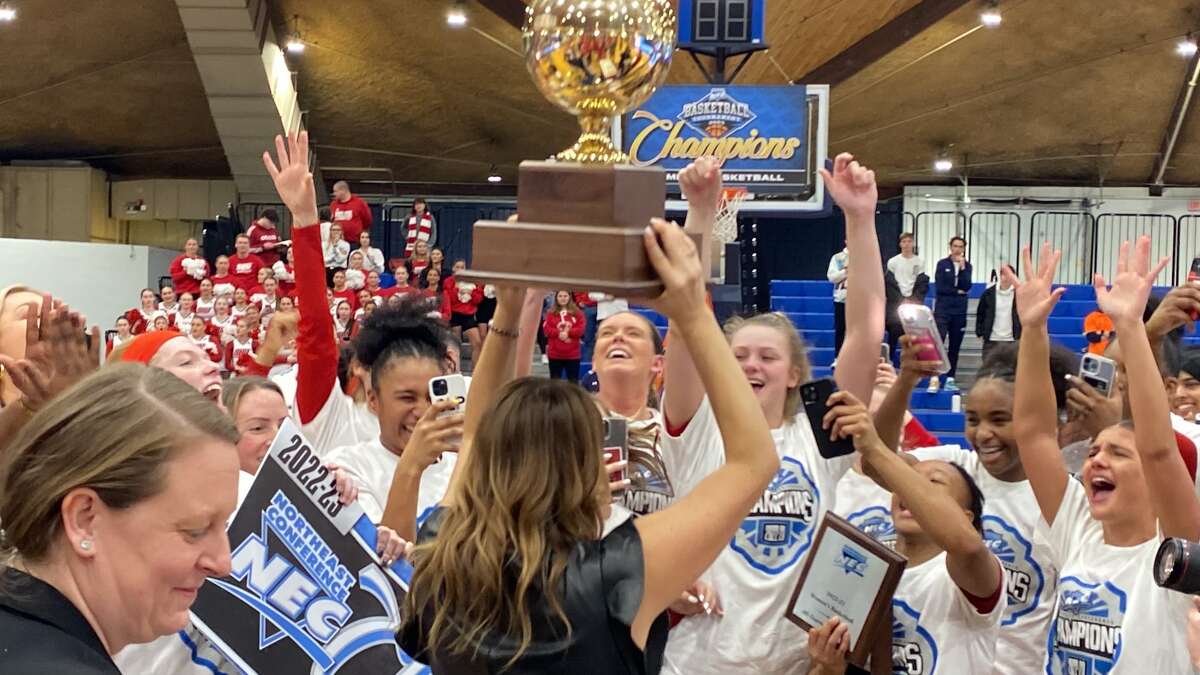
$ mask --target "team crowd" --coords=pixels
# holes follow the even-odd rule
[[[1097,306],[1111,322],[1102,355],[1116,366],[1111,393],[1082,381],[1078,356],[1052,343],[1046,323],[1062,291],[1052,285],[1061,254],[1047,246],[1000,273],[1002,331],[963,397],[965,447],[943,445],[909,413],[915,391],[946,371],[892,316],[914,285],[881,259],[875,224],[875,174],[844,153],[821,176],[846,218],[846,264],[838,269],[840,348],[824,417],[809,418],[801,392],[813,378],[804,340],[784,314],[765,313],[718,323],[706,298],[704,270],[691,234],[710,234],[723,188],[718,164],[702,158],[679,174],[690,207],[684,227],[656,219],[646,227],[643,245],[665,288],[659,297],[632,299],[668,317],[667,335],[622,300],[594,293],[470,284],[435,246],[436,224],[422,201],[410,213],[403,257],[388,261],[370,240],[370,211],[340,183],[327,214],[317,208],[306,134],[278,140],[264,161],[292,221],[291,240],[280,239],[277,212],[265,211],[212,268],[191,239],[171,267],[172,284],[146,291],[106,341],[50,289],[7,288],[0,297],[0,673],[237,673],[237,668],[191,621],[188,611],[205,579],[231,574],[227,521],[247,492],[282,422],[292,419],[323,459],[343,503],[358,502],[377,527],[379,558],[414,566],[396,646],[436,673],[671,673],[676,675],[882,673],[1200,673],[1200,616],[1186,575],[1170,589],[1156,583],[1156,556],[1166,540],[1200,541],[1194,388],[1200,393],[1200,361],[1180,357],[1179,334],[1200,316],[1200,287],[1185,285],[1152,300],[1151,285],[1167,260],[1151,260],[1149,239],[1124,243],[1115,278],[1095,280]],[[837,514],[907,560],[886,620],[874,636],[837,617],[806,630],[788,619],[789,605],[827,513]],[[431,397],[430,381],[461,374],[469,360],[465,412]],[[628,447],[616,456],[603,450],[606,419],[627,425]],[[594,393],[575,384],[583,361],[593,364]],[[899,355],[898,368],[880,354],[886,326]],[[530,376],[539,350],[555,378]],[[821,448],[849,440],[854,452],[833,456]]]

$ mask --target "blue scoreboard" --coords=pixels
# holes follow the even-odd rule
[[[764,0],[681,0],[679,4],[679,46],[685,50],[702,53],[721,49],[731,53],[754,51],[765,48],[764,32],[766,9]]]

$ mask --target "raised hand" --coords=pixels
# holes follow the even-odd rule
[[[1021,255],[1026,278],[1023,283],[1010,266],[1005,265],[1001,270],[1001,274],[1014,289],[1018,315],[1022,325],[1027,326],[1045,325],[1052,310],[1065,291],[1065,288],[1052,289],[1053,280],[1061,257],[1061,251],[1053,250],[1049,242],[1044,242],[1041,247],[1038,266],[1035,273],[1029,247],[1023,247]]]
[[[1134,322],[1141,323],[1146,304],[1155,279],[1169,261],[1169,257],[1162,257],[1156,266],[1150,268],[1150,237],[1142,236],[1137,241],[1131,256],[1130,242],[1126,241],[1121,245],[1117,266],[1117,272],[1110,289],[1102,274],[1095,274],[1093,280],[1098,307],[1113,320],[1114,324]]]
[[[689,209],[694,208],[715,212],[719,205],[722,187],[721,165],[712,157],[702,157],[685,167],[680,173],[678,179],[682,191],[688,202]]]
[[[857,449],[864,454],[879,450],[889,452],[878,435],[871,415],[866,406],[849,391],[837,391],[828,399],[827,404],[830,409],[823,419],[823,427],[830,430],[832,439],[852,438]]]
[[[904,335],[899,338],[899,345],[901,349],[901,371],[900,376],[906,378],[911,382],[915,382],[923,378],[938,376],[942,362],[938,360],[931,361],[921,360],[920,356],[925,347],[917,343],[908,335]]]
[[[440,459],[443,453],[457,451],[463,432],[464,416],[460,414],[439,418],[440,413],[451,411],[458,406],[458,401],[446,400],[435,403],[428,408],[417,423],[401,456],[400,462],[418,474],[422,472]]]
[[[98,368],[100,337],[99,327],[95,326],[85,335],[86,319],[49,295],[44,293],[40,309],[37,303],[26,304],[26,335],[25,356],[21,361],[0,355],[0,364],[11,373],[14,384],[23,394],[22,403],[29,409],[36,410]]]
[[[652,308],[674,320],[691,317],[708,311],[705,301],[704,276],[700,257],[692,240],[676,224],[655,218],[645,231],[644,242],[648,257],[665,287],[663,292],[658,298],[645,302]]]
[[[1193,316],[1200,315],[1200,287],[1192,283],[1188,283],[1174,288],[1167,294],[1146,323],[1147,334],[1152,338],[1161,338],[1179,327],[1193,323]]]
[[[832,172],[822,167],[817,169],[824,180],[826,188],[837,204],[847,215],[847,226],[852,219],[855,223],[873,222],[878,199],[878,193],[874,171],[861,166],[850,153],[841,153],[834,159]]]
[[[309,150],[307,131],[301,131],[298,136],[294,133],[289,134],[285,142],[282,136],[276,135],[275,140],[278,163],[273,162],[269,151],[263,152],[263,162],[274,183],[278,194],[281,200],[293,214],[293,228],[300,228],[319,224],[318,220],[315,191],[313,177],[308,165]]]

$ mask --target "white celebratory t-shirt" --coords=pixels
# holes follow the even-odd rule
[[[857,458],[857,453],[829,460],[820,456],[807,416],[801,414],[771,432],[782,464],[777,474],[732,539],[704,576],[720,594],[725,616],[699,614],[686,618],[671,631],[666,650],[663,672],[678,675],[725,675],[769,673],[776,675],[804,675],[808,670],[807,633],[783,617],[821,518],[834,505],[836,485]],[[725,462],[723,443],[709,402],[706,398],[680,437],[663,436],[663,455],[677,495],[684,495]]]
[[[296,421],[305,437],[310,441],[317,452],[325,456],[335,448],[369,442],[378,439],[380,432],[378,419],[369,409],[365,403],[358,403],[351,397],[346,395],[335,377],[330,386],[330,392],[317,414],[306,424],[301,425],[297,415]]]
[[[892,495],[864,474],[852,470],[847,472],[837,485],[835,513],[845,518],[860,530],[870,535],[877,540],[894,549],[896,536],[891,509]]]
[[[1184,674],[1191,672],[1185,629],[1192,596],[1160,588],[1153,579],[1153,563],[1162,539],[1161,535],[1134,546],[1121,547],[1105,544],[1101,522],[1092,519],[1084,487],[1074,478],[1069,478],[1060,508],[1047,532],[1054,558],[1061,571],[1056,610],[1047,643],[1049,651],[1044,672],[1050,675],[1071,675],[1075,673],[1118,675],[1161,673]]]
[[[1046,638],[1055,600],[1058,573],[1047,538],[1042,530],[1040,508],[1029,481],[1007,482],[994,478],[980,462],[977,453],[954,445],[915,449],[911,455],[922,461],[934,459],[955,462],[971,475],[985,498],[983,514],[984,539],[992,553],[1000,560],[1006,575],[1007,607],[1001,622],[994,669],[986,671],[1000,675],[1024,675],[1039,671],[1044,660]]]
[[[399,456],[389,451],[377,440],[337,448],[326,456],[326,461],[335,463],[353,477],[359,489],[358,502],[371,521],[378,524],[381,520],[388,498]],[[457,455],[453,453],[444,453],[439,461],[429,466],[421,475],[417,513],[417,524],[418,528],[443,498],[448,487]]]
[[[947,556],[945,552],[919,565],[905,569],[893,598],[892,641],[893,673],[908,675],[971,675],[991,672],[996,659],[996,644],[1000,624],[1006,605],[1004,592],[989,613],[981,614],[952,579],[946,567]]]
[[[643,447],[642,452],[648,452],[644,445],[649,445],[654,455],[647,461],[659,467],[646,466],[646,462],[631,462],[628,467],[629,479],[636,481],[620,495],[619,503],[629,511],[640,516],[663,510],[672,503],[675,497],[675,491],[670,474],[665,472],[665,464],[662,454],[662,440],[665,435],[661,414],[658,410],[650,409],[650,418],[643,420],[627,420],[630,445],[634,445],[634,439],[639,438],[649,442],[636,444]]]

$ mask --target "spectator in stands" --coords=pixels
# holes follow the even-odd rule
[[[477,306],[475,318],[481,335],[481,339],[486,340],[490,323],[494,315],[497,304],[496,294],[495,296],[496,289],[493,284],[484,284],[482,297],[478,306]]]
[[[363,269],[367,272],[374,271],[381,274],[387,271],[385,265],[383,253],[380,249],[371,246],[371,233],[365,229],[358,237],[359,249],[362,253],[364,257]]]
[[[598,325],[598,300],[593,298],[589,292],[575,292],[574,297],[576,305],[583,311],[586,323],[581,348],[581,359],[592,362],[596,332]]]
[[[208,276],[208,262],[199,255],[199,245],[196,239],[188,238],[184,245],[183,252],[173,260],[169,267],[169,272],[175,289],[181,293],[185,292],[198,293],[200,281]]]
[[[471,282],[459,282],[453,274],[443,282],[444,295],[443,314],[457,335],[466,337],[472,349],[472,357],[479,352],[482,345],[482,336],[475,318],[475,313],[483,296],[482,288]],[[456,274],[466,269],[465,260],[456,260],[451,270]]]
[[[355,291],[349,288],[346,283],[346,272],[340,269],[334,271],[333,275],[332,294],[335,302],[338,300],[344,300],[349,303],[352,309],[357,309],[357,300]]]
[[[343,300],[339,300],[335,306],[334,315],[334,325],[335,335],[337,339],[343,342],[349,342],[354,320],[354,311],[348,301]]]
[[[259,257],[264,265],[271,266],[280,260],[279,246],[281,240],[277,229],[279,218],[277,211],[272,208],[264,209],[247,231],[250,245],[250,252]]]
[[[248,292],[244,289],[239,287],[234,291],[234,301],[230,309],[231,314],[237,319],[245,315],[250,304]]]
[[[219,297],[225,297],[231,299],[237,286],[236,279],[230,272],[230,259],[224,255],[219,255],[215,263],[216,270],[210,278],[213,284],[213,293]]]
[[[164,285],[160,290],[159,296],[161,300],[158,305],[158,310],[163,313],[169,316],[175,313],[178,309],[178,304],[176,295],[174,289],[168,285]]]
[[[983,340],[982,360],[986,362],[990,353],[998,344],[1009,343],[1019,340],[1021,332],[1020,318],[1016,310],[1014,288],[1006,275],[1001,274],[998,281],[986,289],[980,298],[977,309],[975,334]]]
[[[1103,355],[1109,343],[1113,339],[1115,331],[1113,322],[1101,309],[1097,308],[1085,317],[1084,322],[1083,334],[1088,343],[1087,352],[1098,355]]]
[[[272,270],[278,285],[278,293],[282,296],[289,296],[293,295],[295,286],[294,269],[294,254],[289,246],[283,256],[284,259],[274,263]]]
[[[212,280],[206,278],[200,282],[200,286],[199,295],[196,299],[195,303],[196,307],[196,314],[207,321],[213,316],[216,297],[214,293],[214,286]]]
[[[372,271],[367,273],[366,278],[366,282],[364,288],[376,303],[381,303],[391,296],[401,292],[397,289],[408,287],[406,278],[404,287],[396,286],[386,289],[382,288],[381,283],[381,277],[378,272]]]
[[[105,353],[106,357],[112,354],[113,350],[118,347],[134,338],[129,321],[125,316],[121,316],[116,320],[115,327],[115,334],[108,339]]]
[[[195,315],[188,324],[189,328],[188,336],[192,343],[198,347],[207,354],[214,363],[220,363],[222,358],[223,352],[218,340],[213,340],[212,336],[208,333],[208,327],[205,321],[199,317]]]
[[[259,310],[258,306],[254,304],[250,304],[247,309],[246,313],[243,318],[247,320],[247,324],[250,330],[250,338],[256,341],[260,341],[264,322],[263,316]]]
[[[580,365],[581,341],[585,325],[585,318],[583,313],[575,303],[569,290],[558,290],[555,295],[555,302],[544,316],[543,330],[548,339],[549,377],[557,379],[563,379],[573,382],[578,382]]]
[[[187,329],[190,325],[192,318],[196,316],[194,299],[191,293],[186,292],[179,295],[178,308],[170,317],[170,324],[182,332]]]
[[[426,201],[421,198],[416,198],[413,203],[409,216],[406,220],[405,249],[405,256],[411,259],[416,251],[417,242],[424,242],[427,248],[433,246],[436,242],[436,225],[432,214],[428,212]]]
[[[1190,422],[1196,422],[1197,415],[1200,411],[1200,350],[1194,347],[1185,351],[1182,357],[1175,388],[1171,395],[1171,402],[1174,413]]]
[[[279,313],[291,312],[295,310],[295,300],[290,296],[282,296],[279,300],[276,311]]]
[[[377,305],[380,301],[373,296],[370,290],[363,288],[358,291],[356,295],[358,303],[358,307],[354,314],[354,320],[360,319],[368,305]]]
[[[157,297],[151,289],[147,288],[141,291],[140,298],[140,306],[130,310],[125,315],[131,325],[132,332],[136,335],[146,332],[153,327],[154,318],[160,314],[158,307]]]
[[[251,336],[251,326],[246,317],[236,319],[236,328],[234,336],[225,347],[225,359],[224,366],[226,371],[240,375],[246,373],[249,361],[253,359],[258,346]]]
[[[160,313],[154,317],[151,327],[147,332],[167,331],[172,329],[168,316]]]
[[[415,246],[415,250],[407,258],[407,267],[410,271],[410,275],[414,276],[419,278],[427,268],[431,267],[432,257],[427,242],[419,241]],[[398,278],[400,275],[400,271],[396,269],[395,273]]]
[[[328,284],[332,282],[332,278],[334,270],[344,270],[347,266],[350,253],[349,245],[343,238],[343,231],[340,225],[334,223],[330,229],[330,237],[324,248],[324,259]]]
[[[939,331],[947,344],[950,369],[945,375],[945,391],[955,392],[959,391],[955,378],[959,354],[966,327],[972,268],[966,257],[966,239],[956,235],[949,242],[949,255],[937,263],[935,275],[936,295],[934,314]],[[936,392],[941,384],[939,377],[930,378],[929,392]]]
[[[235,239],[235,255],[229,259],[230,271],[235,286],[248,290],[258,283],[259,277],[259,272],[264,266],[262,259],[250,252],[250,238],[244,234],[239,234]]]
[[[146,642],[185,628],[195,593],[208,577],[222,577],[230,572],[229,546],[224,525],[235,506],[237,488],[236,431],[223,413],[178,379],[155,369],[125,365],[105,368],[51,403],[10,443],[11,462],[0,498],[0,512],[5,534],[0,552],[6,564],[0,576],[0,649],[6,673],[117,673],[111,657],[128,644]],[[186,538],[180,523],[189,523]]]
[[[844,248],[832,256],[827,269],[827,278],[833,285],[833,298],[835,341],[835,357],[840,352],[845,333],[845,315],[846,279],[848,274],[849,260],[848,248]]]
[[[915,236],[907,232],[901,234],[899,240],[900,253],[888,260],[885,272],[885,288],[887,299],[885,322],[888,342],[893,363],[898,363],[899,354],[898,342],[903,330],[898,313],[899,306],[906,303],[923,304],[928,291],[929,279],[925,271],[925,263],[915,252]]]
[[[360,234],[364,231],[369,231],[373,222],[373,218],[370,208],[364,200],[352,194],[346,181],[338,181],[334,184],[333,191],[334,199],[330,206],[332,222],[335,226],[340,226],[346,241],[358,243]]]
[[[366,273],[364,269],[364,257],[361,251],[357,250],[350,253],[348,260],[348,267],[346,270],[346,286],[356,291],[365,287],[366,277]]]
[[[236,327],[235,318],[232,314],[230,303],[227,297],[218,297],[214,303],[214,315],[209,321],[210,333],[223,344],[227,343],[233,336]]]
[[[444,252],[439,248],[433,247],[435,248],[428,248],[428,265],[435,267],[442,271],[443,276],[446,276],[447,269]]]
[[[257,305],[261,314],[267,316],[276,311],[279,298],[277,290],[277,284],[274,278],[268,277],[263,281],[263,289],[261,293],[257,293],[250,297],[251,302]]]

